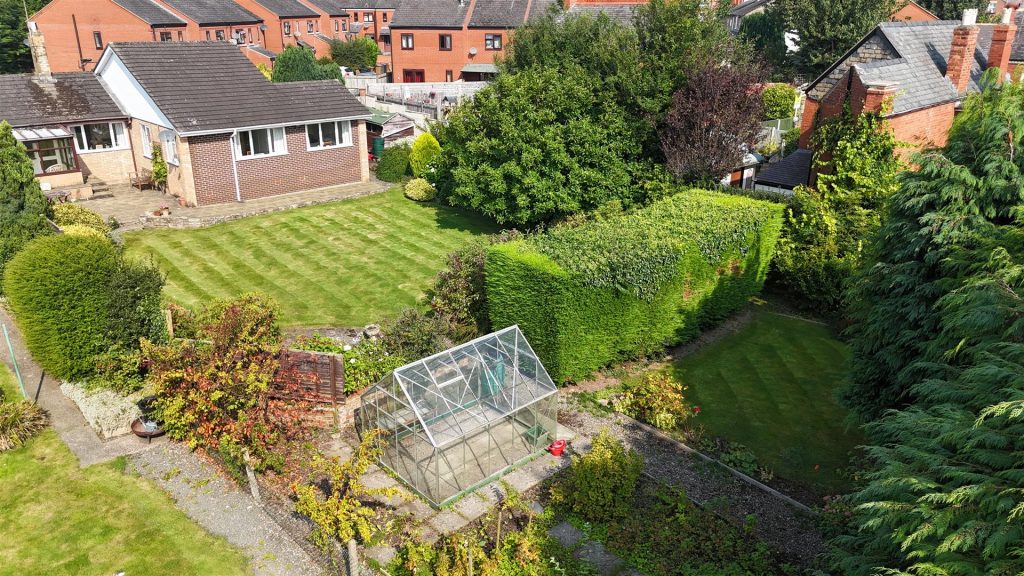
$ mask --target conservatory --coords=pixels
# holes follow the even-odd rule
[[[557,428],[557,388],[518,327],[512,326],[399,368],[363,394],[359,418],[360,431],[378,428],[384,431],[382,463],[436,507],[443,505],[507,472],[516,465],[536,455],[554,440]]]

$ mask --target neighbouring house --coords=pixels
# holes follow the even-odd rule
[[[727,19],[727,24],[730,30],[734,33],[738,33],[741,27],[743,20],[751,15],[765,12],[772,0],[747,0],[734,5],[729,11]]]
[[[304,40],[313,46],[314,52],[319,56],[331,56],[331,40],[345,40],[348,29],[349,15],[342,0],[302,0],[303,4],[314,10],[318,15],[318,22],[313,33],[307,33]]]
[[[847,105],[855,115],[865,111],[881,113],[887,120],[898,140],[907,146],[899,151],[905,157],[925,147],[944,145],[955,115],[967,93],[978,90],[982,74],[991,66],[1007,72],[1017,30],[1013,9],[1005,10],[1002,23],[980,25],[976,23],[977,11],[967,10],[963,22],[886,22],[878,26],[806,88],[806,99],[800,129],[800,149],[811,149],[815,127],[826,119],[838,116]],[[801,184],[813,183],[813,170],[802,154],[782,159],[783,166],[771,166],[758,175],[758,184],[784,173],[788,178],[806,166]]]
[[[391,71],[392,63],[391,58],[393,47],[391,27],[400,0],[335,0],[342,3],[349,13],[348,37],[364,36],[376,41],[380,50],[380,54],[378,58],[378,66],[387,68]]]
[[[793,190],[799,186],[808,184],[808,176],[811,172],[814,155],[812,151],[807,149],[800,149],[781,160],[777,162],[765,165],[756,175],[754,182],[754,189],[761,191],[774,192],[786,195],[792,194]]]
[[[98,79],[92,73],[80,72],[50,74],[41,69],[40,74],[22,74],[0,75],[0,120],[5,120],[13,126],[15,138],[26,146],[37,177],[45,190],[52,195],[59,194],[76,200],[92,196],[93,184],[125,182],[134,170],[127,116],[112,99]]]
[[[167,191],[189,205],[205,205],[244,200],[369,180],[365,122],[371,114],[338,80],[272,84],[233,45],[216,42],[116,43],[108,45],[94,73],[129,120],[128,136],[138,169],[152,169],[153,148],[158,145],[168,166]]]
[[[910,1],[905,4],[900,8],[891,16],[891,20],[895,22],[903,22],[908,21],[919,22],[938,21],[939,17],[916,2]]]
[[[321,13],[298,0],[234,0],[238,4],[261,19],[265,28],[263,46],[270,51],[280,53],[286,46],[297,45],[310,49],[319,57],[331,55],[328,43],[315,41],[314,35],[321,33]]]

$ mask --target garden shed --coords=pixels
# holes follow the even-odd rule
[[[384,431],[382,464],[435,506],[441,506],[498,477],[542,451],[554,440],[557,428],[557,388],[517,325],[511,326],[399,368],[362,394],[359,422],[361,432],[377,428]]]

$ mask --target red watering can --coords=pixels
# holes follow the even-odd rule
[[[561,456],[566,446],[566,440],[560,439],[554,442],[548,447],[548,451],[555,457]]]

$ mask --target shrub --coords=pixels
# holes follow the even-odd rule
[[[415,177],[423,177],[428,171],[433,163],[441,153],[441,148],[436,138],[428,132],[424,132],[417,137],[412,146],[410,156],[410,165],[412,173]]]
[[[361,36],[357,36],[346,41],[334,40],[330,42],[331,57],[336,64],[354,71],[375,68],[379,53],[378,43],[371,38]]]
[[[566,507],[574,514],[587,521],[602,522],[625,517],[632,511],[636,489],[643,467],[643,458],[633,450],[626,450],[622,442],[610,435],[607,430],[603,430],[593,440],[591,450],[582,456],[573,456],[569,473],[565,480],[555,486],[552,492],[553,501]]]
[[[33,165],[26,152],[26,147],[15,139],[11,126],[5,120],[0,120],[0,281],[2,281],[4,266],[27,242],[38,236],[48,234],[50,229],[46,219],[48,203],[35,176]],[[4,289],[0,285],[0,294]]]
[[[110,228],[100,215],[93,211],[79,205],[70,203],[55,204],[52,208],[54,221],[58,226],[62,228],[67,225],[76,225],[83,226],[94,229],[105,235],[110,232]]]
[[[141,351],[135,350],[126,350],[114,347],[96,357],[96,373],[88,382],[89,388],[101,388],[110,390],[125,396],[129,395],[142,389],[144,384],[144,374]]]
[[[49,419],[47,413],[40,407],[31,401],[23,400],[23,401],[0,403],[0,452],[20,447],[46,427]]]
[[[165,280],[163,273],[151,262],[132,261],[121,258],[120,253],[115,270],[108,281],[109,295],[107,330],[107,341],[116,347],[127,350],[135,350],[139,348],[139,342],[142,337],[159,343],[166,339],[166,320],[161,305],[161,293]]]
[[[386,321],[382,326],[382,341],[386,349],[405,359],[417,359],[429,356],[449,348],[461,341],[453,331],[446,318],[438,315],[429,315],[415,308],[407,308],[394,318]]]
[[[5,293],[34,359],[51,375],[61,379],[73,380],[87,376],[94,371],[94,356],[107,348],[107,334],[110,306],[109,282],[117,270],[119,256],[116,247],[107,239],[62,235],[43,236],[32,241],[7,264],[4,279]]]
[[[590,222],[574,228],[561,228],[525,241],[515,241],[490,247],[486,261],[486,289],[490,317],[494,328],[518,324],[556,382],[581,378],[616,360],[644,355],[695,336],[701,327],[722,320],[760,290],[781,228],[781,206],[707,191],[690,190],[661,201],[639,211]]]
[[[430,201],[436,198],[436,191],[433,185],[421,178],[416,178],[411,180],[405,185],[404,192],[405,196],[410,199],[421,202],[425,202]]]
[[[621,397],[614,405],[616,410],[663,430],[672,430],[681,426],[692,414],[684,398],[685,386],[663,372],[649,372],[636,382],[628,384]]]
[[[168,175],[168,166],[166,161],[163,157],[161,144],[154,142],[151,146],[151,161],[153,182],[158,188],[162,189],[166,183]]]
[[[358,392],[378,382],[393,370],[407,363],[405,359],[398,355],[390,353],[381,341],[371,340],[364,340],[345,354],[345,393],[352,393]]]
[[[90,237],[104,239],[108,239],[108,236],[95,228],[79,224],[70,224],[60,227],[63,233],[71,236]]]
[[[792,118],[794,114],[794,107],[798,97],[798,93],[796,89],[787,84],[771,84],[764,89],[761,94],[763,102],[765,119],[777,119]]]
[[[317,333],[311,336],[300,335],[292,344],[292,349],[320,352],[335,354],[340,354],[351,348],[330,337],[321,335]]]
[[[388,182],[399,182],[405,178],[410,174],[410,163],[409,158],[411,150],[408,144],[401,144],[385,148],[377,165],[376,174],[379,179]]]

